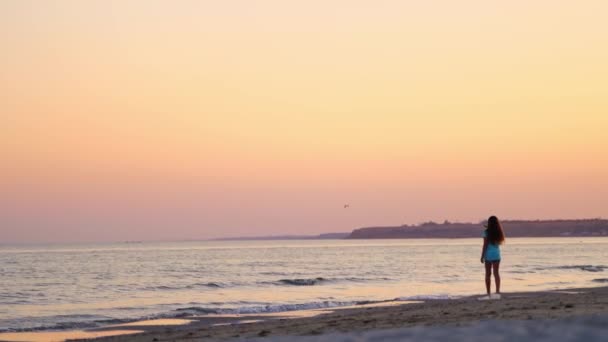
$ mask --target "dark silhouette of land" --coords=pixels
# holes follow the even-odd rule
[[[484,228],[485,221],[478,223],[457,223],[446,221],[442,223],[436,223],[431,221],[417,225],[388,226],[380,227],[367,227],[356,229],[349,233],[331,233],[316,235],[285,235],[267,236],[233,237],[212,239],[216,241],[249,240],[309,240],[332,239],[402,239],[425,238],[473,238],[480,237]],[[602,219],[582,219],[578,220],[505,220],[501,221],[507,237],[575,237],[608,236],[608,220]]]
[[[354,230],[347,238],[352,239],[389,239],[412,238],[467,238],[480,237],[484,228],[483,223],[453,223],[446,221],[442,223],[429,222],[418,225],[411,225],[380,227],[367,227]],[[507,220],[501,221],[507,237],[571,237],[594,236],[608,236],[608,220],[600,219],[582,219],[580,220]]]

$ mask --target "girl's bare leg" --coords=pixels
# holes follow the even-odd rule
[[[485,281],[487,293],[489,296],[491,292],[490,287],[491,289],[491,270],[492,264],[487,262],[485,264]]]
[[[500,262],[494,262],[496,263],[492,263],[492,266],[495,280],[496,288],[496,293],[500,293],[501,277],[500,279],[499,268]]]

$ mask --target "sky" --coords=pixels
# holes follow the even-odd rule
[[[222,1],[54,1],[0,0],[0,239],[1,243],[200,239],[236,236],[345,232],[363,226],[414,224],[431,220],[477,222],[492,214],[505,219],[608,218],[608,26],[606,1],[331,1],[228,0]]]

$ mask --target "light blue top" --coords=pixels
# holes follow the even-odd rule
[[[490,243],[488,240],[488,242],[485,254],[485,260],[488,261],[496,261],[501,260],[500,246],[497,244]],[[483,233],[483,237],[487,239],[487,231],[486,229]]]

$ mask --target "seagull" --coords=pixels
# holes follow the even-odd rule
[[[345,209],[350,207],[350,205],[349,204],[345,204],[344,207]]]

